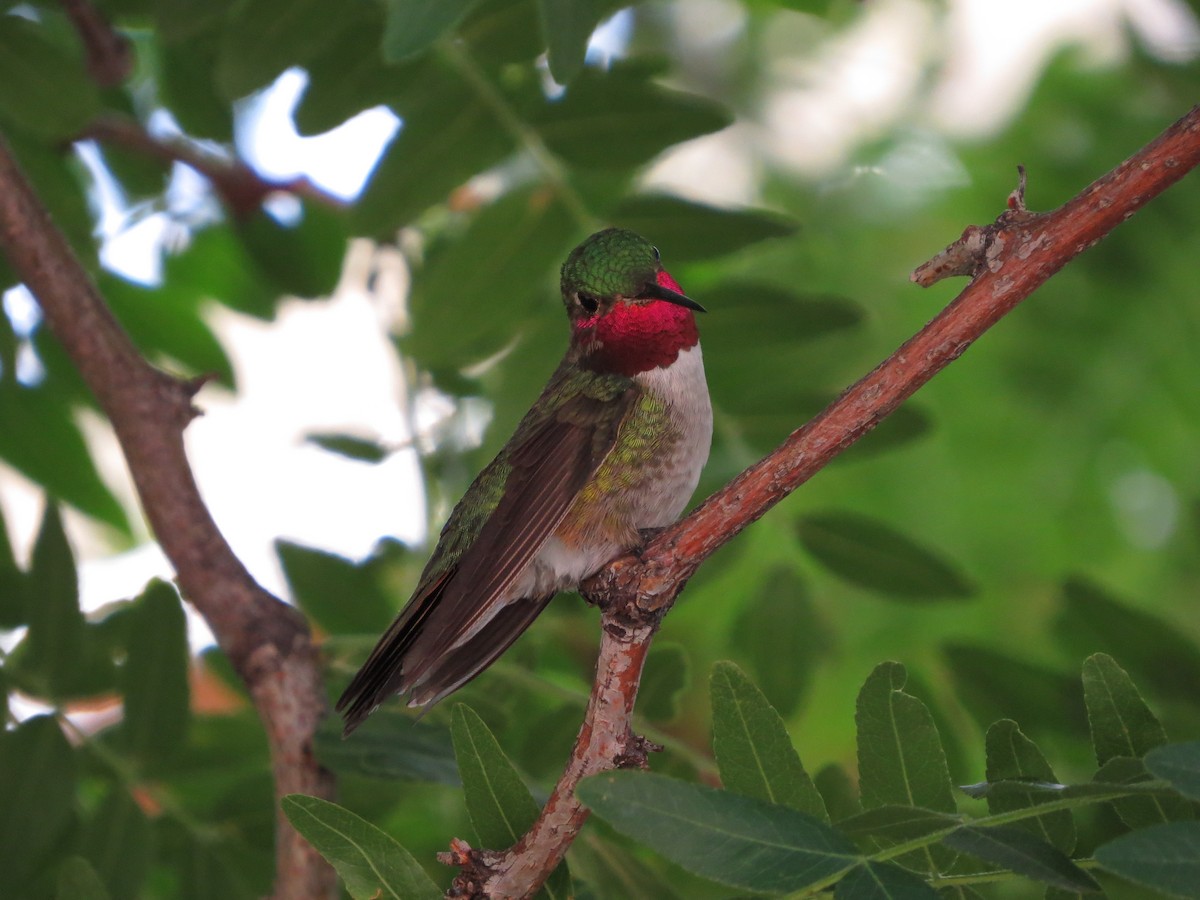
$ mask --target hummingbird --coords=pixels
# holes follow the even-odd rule
[[[481,472],[452,511],[415,591],[335,705],[344,716],[346,736],[392,694],[408,695],[409,707],[424,708],[439,701],[488,668],[530,625],[558,592],[572,589],[620,554],[643,545],[642,532],[667,526],[681,514],[696,487],[712,443],[712,414],[694,313],[704,311],[663,268],[658,249],[633,231],[612,227],[591,235],[570,253],[561,270],[561,292],[571,331],[566,355],[508,442]]]

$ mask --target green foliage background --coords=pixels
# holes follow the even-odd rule
[[[319,298],[335,287],[347,238],[404,239],[413,271],[409,330],[393,336],[414,390],[430,383],[453,399],[484,398],[495,414],[478,449],[448,439],[424,455],[425,488],[439,517],[504,439],[559,357],[565,337],[554,286],[558,262],[592,228],[612,222],[640,230],[658,245],[672,272],[711,312],[700,322],[718,429],[701,496],[752,462],[931,317],[961,286],[912,287],[907,272],[961,232],[998,214],[1023,162],[1033,209],[1054,207],[1144,144],[1195,102],[1200,64],[1157,61],[1131,35],[1124,59],[1098,68],[1068,48],[1053,60],[1012,122],[986,140],[951,140],[929,125],[924,87],[906,112],[819,180],[796,177],[762,148],[751,148],[762,191],[755,209],[720,209],[641,189],[638,175],[667,147],[738,122],[756,122],[787,61],[813,56],[871,12],[871,4],[746,1],[741,31],[716,51],[688,44],[668,6],[638,5],[628,55],[605,68],[582,64],[587,35],[614,8],[601,0],[384,1],[104,0],[99,6],[134,43],[137,72],[125,86],[99,90],[86,75],[79,41],[58,4],[24,3],[0,17],[0,128],[127,329],[148,356],[185,375],[212,372],[234,389],[233,369],[201,312],[210,301],[269,320],[281,295]],[[892,419],[702,568],[661,630],[639,704],[643,730],[666,747],[654,771],[708,783],[715,779],[708,674],[715,660],[735,659],[780,714],[833,814],[838,771],[857,772],[855,698],[881,659],[904,662],[908,691],[931,709],[954,785],[986,781],[985,732],[996,720],[1016,720],[1067,783],[1090,779],[1098,763],[1077,672],[1098,650],[1128,670],[1174,741],[1200,737],[1197,577],[1200,572],[1200,407],[1195,236],[1200,229],[1200,186],[1189,178],[1057,276]],[[159,583],[87,620],[78,612],[75,569],[54,502],[103,522],[116,544],[133,540],[128,516],[97,474],[76,421],[93,402],[44,328],[22,330],[0,315],[0,458],[52,497],[32,560],[17,562],[0,533],[0,626],[23,637],[2,660],[0,683],[58,708],[114,692],[125,698],[125,720],[87,737],[35,718],[0,734],[4,818],[0,838],[0,896],[242,897],[268,890],[272,815],[264,742],[249,708],[214,716],[190,711],[182,615],[171,586]],[[231,147],[236,102],[296,65],[312,79],[295,113],[300,131],[315,134],[381,102],[405,120],[358,201],[341,210],[306,199],[298,225],[219,206],[180,221],[191,242],[167,258],[161,286],[136,286],[100,269],[88,174],[65,145],[98,116],[170,112],[189,137]],[[596,643],[596,613],[566,597],[489,673],[460,694],[539,798],[557,775],[580,719]],[[448,879],[431,861],[452,834],[475,837],[454,766],[449,703],[413,729],[400,712],[383,711],[346,745],[328,733],[322,757],[342,775],[342,803],[396,837],[441,884]],[[338,690],[411,588],[425,551],[383,541],[375,557],[355,564],[304,546],[279,546],[294,597],[327,636],[331,693]],[[597,897],[733,896],[595,824],[571,853],[576,884]],[[102,145],[103,160],[133,206],[166,209],[164,172],[154,161]],[[894,160],[922,146],[952,159],[967,178],[947,184],[917,167],[916,183],[899,178]],[[1085,851],[1125,828],[1104,806],[1079,819]],[[455,191],[484,170],[500,173],[501,195],[493,201]],[[13,375],[27,344],[45,365],[45,379],[22,384]],[[329,450],[376,459],[381,449],[325,435]],[[549,94],[539,56],[548,49],[548,71],[568,89]],[[1025,881],[994,896],[1032,896]],[[204,663],[223,676],[227,667],[213,650]],[[946,56],[923,60],[932,78]],[[1142,896],[1112,882],[1112,897]]]

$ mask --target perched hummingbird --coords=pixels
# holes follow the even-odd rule
[[[542,393],[495,459],[480,473],[450,515],[415,592],[339,699],[347,735],[393,693],[409,694],[409,707],[424,707],[439,701],[487,668],[518,638],[558,591],[573,588],[619,554],[642,544],[640,530],[667,526],[679,516],[695,488],[711,447],[712,414],[693,311],[704,311],[663,268],[657,248],[630,230],[611,228],[592,235],[572,251],[561,270],[561,290],[571,329],[569,349]]]

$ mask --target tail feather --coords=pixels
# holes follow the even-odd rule
[[[440,595],[440,590],[434,590],[404,610],[382,638],[336,703],[336,709],[343,713],[345,723],[343,735],[348,736],[377,708],[393,694],[411,693],[408,705],[412,707],[429,707],[478,675],[489,666],[525,631],[555,595],[513,600],[503,606],[480,632],[463,644],[422,665],[417,680],[406,669],[406,658],[416,650],[418,654],[439,637],[426,629],[427,620]]]

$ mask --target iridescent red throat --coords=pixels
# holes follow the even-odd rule
[[[690,309],[663,300],[655,300],[647,303],[619,303],[603,316],[594,316],[577,322],[574,327],[574,341],[584,352],[580,363],[597,371],[613,372],[630,377],[660,367],[667,367],[674,363],[681,351],[695,346],[699,340],[694,314]],[[656,280],[661,286],[683,294],[681,287],[666,271],[660,271]]]

